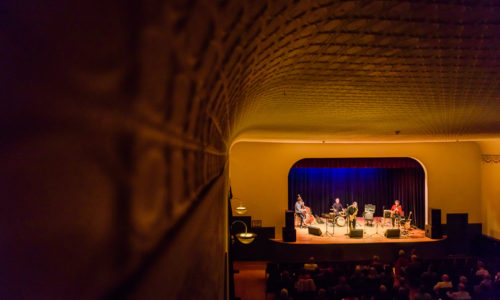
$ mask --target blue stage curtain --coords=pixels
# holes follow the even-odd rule
[[[313,213],[317,215],[328,212],[335,198],[339,197],[344,208],[357,200],[359,211],[358,216],[362,215],[365,204],[373,204],[377,206],[375,216],[382,216],[383,209],[389,209],[397,198],[401,202],[406,216],[412,211],[415,226],[423,229],[425,225],[425,173],[421,166],[415,161],[409,158],[365,158],[357,159],[349,158],[347,159],[305,159],[298,162],[291,168],[288,178],[288,186],[289,208],[293,210],[297,195],[300,194]]]

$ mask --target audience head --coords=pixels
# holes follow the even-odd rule
[[[451,280],[450,279],[448,275],[447,274],[443,274],[441,277],[441,279],[443,282],[447,282]]]
[[[484,269],[485,267],[485,266],[484,262],[483,262],[479,260],[477,262],[477,268],[480,269]]]
[[[401,248],[398,252],[399,257],[400,256],[404,256],[405,255],[405,251],[402,249]]]
[[[466,285],[468,280],[467,277],[462,275],[462,276],[459,277],[459,282],[465,285],[465,283]]]
[[[326,296],[326,290],[322,288],[318,290],[318,296]]]
[[[411,262],[417,262],[417,257],[414,253],[412,256],[411,254]]]
[[[466,285],[463,283],[459,283],[458,286],[458,290],[461,291],[465,291],[466,289]]]
[[[345,284],[346,282],[346,277],[344,276],[340,276],[339,279],[339,284],[342,283],[340,284]]]
[[[380,261],[380,257],[378,255],[374,255],[372,259],[373,262],[379,262]]]
[[[280,292],[280,296],[283,297],[288,297],[288,290],[286,288],[282,288]]]
[[[382,283],[379,287],[379,292],[382,293],[386,293],[387,291],[387,287],[384,285]]]

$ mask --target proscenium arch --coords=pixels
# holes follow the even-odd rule
[[[402,176],[418,176],[413,180],[418,180],[417,186],[417,190],[413,191],[413,205],[408,202],[412,197],[403,200],[403,207],[407,216],[410,210],[415,214],[419,213],[418,220],[418,226],[421,228],[428,224],[428,195],[427,170],[422,162],[416,158],[395,156],[391,157],[383,156],[385,157],[307,157],[296,160],[288,169],[287,184],[287,206],[290,208],[294,201],[296,193],[302,194],[307,192],[310,197],[314,197],[317,206],[319,204],[321,213],[325,208],[326,202],[331,202],[335,197],[332,193],[334,189],[330,183],[324,181],[326,176],[330,180],[337,180],[329,177],[332,176],[342,180],[346,180],[344,189],[340,186],[336,188],[341,190],[340,195],[344,194],[342,198],[346,198],[353,202],[356,192],[350,195],[346,194],[349,188],[354,182],[348,179],[351,175],[328,173],[301,173],[295,173],[294,167],[300,168],[323,169],[361,169],[365,168],[378,169],[415,169],[420,170],[415,174],[408,173]],[[369,188],[365,185],[371,181],[380,179],[375,179],[374,174],[366,175],[356,172],[356,176],[367,176],[368,180],[364,182],[360,181],[354,184],[360,184],[365,188]],[[412,193],[404,184],[400,186],[399,194],[400,192]],[[388,173],[382,177],[388,179],[390,184],[394,184],[394,178]],[[380,188],[390,194],[396,192],[387,187],[385,188]],[[368,184],[371,188],[378,187],[380,183]],[[290,182],[293,180],[302,180],[305,179],[305,183],[299,182]],[[293,184],[304,185],[297,190]],[[316,180],[322,180],[322,183],[310,184]],[[390,198],[398,199],[403,196],[394,195]],[[378,197],[368,197],[364,194],[364,200]],[[312,186],[316,186],[321,185],[320,189],[312,188]],[[317,201],[318,197],[322,198],[321,204]]]

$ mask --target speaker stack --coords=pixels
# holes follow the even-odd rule
[[[295,242],[296,240],[296,231],[294,226],[295,220],[295,215],[294,211],[288,210],[286,211],[285,212],[285,227],[282,228],[282,234],[284,243],[285,242]]]
[[[448,239],[448,244],[450,248],[451,253],[461,254],[465,254],[470,252],[471,239],[469,241],[469,236],[467,228],[468,226],[468,213],[454,213],[452,214],[447,214],[446,234]]]
[[[425,226],[425,236],[433,239],[438,239],[442,238],[441,214],[441,209],[430,209],[429,211],[429,215],[428,220],[429,224]]]

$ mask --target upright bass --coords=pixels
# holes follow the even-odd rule
[[[304,222],[309,225],[312,225],[316,223],[316,222],[315,218],[311,212],[311,211],[310,207],[303,205],[303,209],[305,210],[303,213],[304,218]]]

